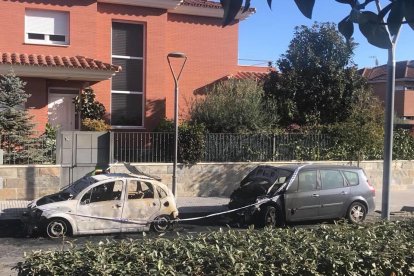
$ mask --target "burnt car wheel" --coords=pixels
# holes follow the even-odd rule
[[[170,216],[166,215],[159,215],[161,216],[157,216],[152,223],[151,227],[155,232],[159,232],[160,233],[168,231],[172,229],[172,222]]]
[[[256,222],[256,226],[260,228],[267,227],[274,227],[276,226],[277,218],[277,211],[275,207],[271,206],[267,206],[263,208],[262,208],[259,214],[257,224]]]
[[[367,209],[366,209],[365,205],[359,202],[353,202],[350,206],[347,213],[347,218],[349,221],[350,222],[356,224],[360,223],[364,221],[367,213]]]
[[[70,231],[70,226],[68,222],[64,219],[58,218],[54,218],[56,219],[51,219],[48,223],[46,227],[46,232],[49,238],[58,238],[69,235]]]

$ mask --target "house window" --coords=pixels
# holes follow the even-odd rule
[[[133,24],[114,22],[112,25],[112,63],[118,65],[122,66],[122,71],[116,74],[112,79],[111,108],[111,123],[113,126],[128,127],[143,127],[144,101],[144,93],[143,89],[144,69],[143,51],[144,35],[143,25],[139,24]]]
[[[65,12],[55,11],[37,10],[33,10],[27,9],[25,15],[25,42],[29,43],[42,44],[65,45],[69,45],[69,13]]]

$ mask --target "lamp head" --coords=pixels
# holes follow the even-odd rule
[[[167,56],[167,57],[172,58],[187,58],[186,54],[181,52],[170,52]]]

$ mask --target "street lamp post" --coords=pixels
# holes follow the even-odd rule
[[[177,169],[178,147],[178,95],[179,91],[178,82],[184,67],[187,60],[187,56],[181,52],[170,52],[167,56],[168,63],[172,74],[174,79],[175,89],[175,93],[174,116],[174,129],[175,127],[174,136],[174,146],[173,167],[172,190],[173,194],[177,199],[177,175],[176,173]],[[184,59],[179,72],[177,76],[171,64],[171,58]]]

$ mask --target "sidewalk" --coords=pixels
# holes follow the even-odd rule
[[[177,202],[177,206],[179,210],[181,219],[195,216],[199,216],[226,211],[229,199],[224,197],[178,197]],[[391,213],[408,212],[414,212],[414,189],[403,189],[399,190],[395,190],[391,191],[389,208]],[[0,220],[9,219],[18,219],[30,201],[11,200],[9,201],[0,201]],[[376,207],[375,210],[380,211],[382,207],[382,190],[377,190],[375,200]]]

